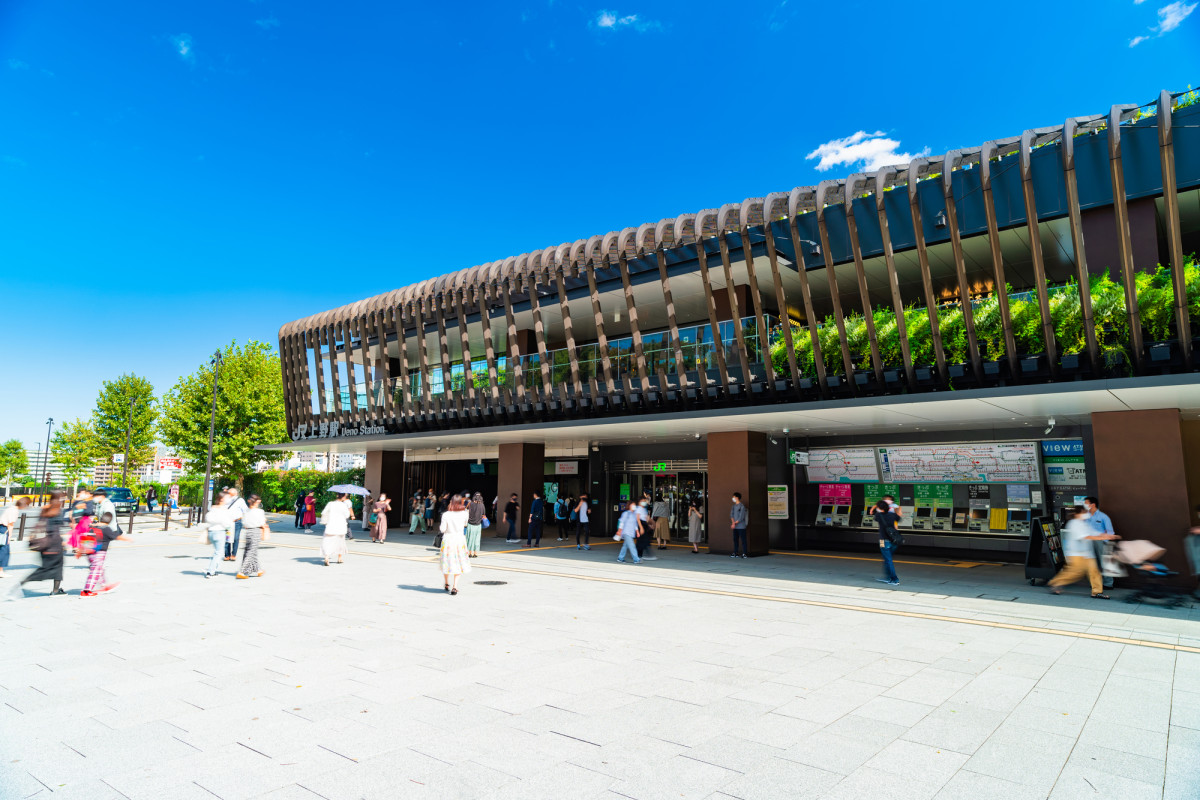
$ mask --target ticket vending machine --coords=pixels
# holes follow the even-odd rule
[[[835,527],[850,527],[851,505],[834,505],[830,524]]]
[[[823,504],[818,507],[817,514],[813,524],[820,526],[832,526],[833,520],[834,506],[831,504]]]
[[[989,507],[974,507],[969,509],[968,522],[967,527],[969,531],[978,532],[985,532],[989,530]]]
[[[933,507],[917,507],[915,511],[912,522],[912,528],[915,530],[932,530],[933,511]]]
[[[933,510],[933,516],[931,522],[931,529],[937,531],[951,530],[952,514],[952,509],[949,507],[938,507]]]
[[[1030,533],[1031,513],[1030,508],[1010,508],[1008,514],[1008,524],[1007,528],[1009,533],[1026,534]]]

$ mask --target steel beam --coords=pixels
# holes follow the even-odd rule
[[[1186,366],[1191,367],[1193,358],[1191,327],[1182,243],[1173,140],[1173,98],[1169,92],[1161,91],[1157,105],[1157,119],[1164,206],[1164,220],[1166,228],[1171,261],[1172,284],[1174,293],[1176,327],[1182,355]]]

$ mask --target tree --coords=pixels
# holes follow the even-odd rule
[[[50,452],[53,460],[59,464],[72,489],[90,468],[94,467],[99,447],[96,434],[90,421],[76,419],[74,423],[65,421],[54,433],[51,441]]]
[[[113,381],[104,381],[93,413],[91,426],[94,432],[96,457],[111,460],[112,455],[125,452],[126,436],[129,430],[129,448],[128,467],[132,469],[152,462],[155,456],[156,421],[158,416],[153,386],[144,378],[129,373]],[[132,421],[130,426],[130,406],[133,402]]]
[[[0,445],[0,475],[5,481],[5,503],[9,498],[10,494],[9,490],[13,479],[18,478],[28,470],[28,458],[24,447],[18,439],[11,439]]]
[[[288,440],[280,360],[270,345],[251,340],[242,348],[234,342],[224,349],[216,401],[216,419],[214,428],[212,474],[241,477],[249,472],[262,455],[253,449],[257,445]],[[213,395],[214,366],[205,362],[194,374],[182,377],[162,399],[160,428],[163,440],[183,459],[188,472],[203,474],[205,470]]]

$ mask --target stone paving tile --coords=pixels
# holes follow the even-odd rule
[[[119,594],[97,599],[110,613],[80,623],[77,597],[0,605],[0,730],[20,736],[30,751],[0,767],[0,787],[92,799],[197,797],[353,800],[378,797],[680,797],[987,798],[1141,796],[1148,786],[1171,800],[1195,800],[1200,774],[1200,656],[1109,642],[811,606],[799,606],[488,569],[491,564],[629,579],[630,570],[572,551],[485,555],[470,578],[496,577],[509,583],[494,590],[468,582],[453,604],[440,591],[413,591],[438,581],[429,562],[364,557],[360,551],[427,556],[430,550],[403,542],[371,551],[356,541],[346,569],[315,569],[310,552],[275,546],[265,551],[271,581],[194,580],[194,544],[185,538],[159,548],[125,548],[115,566],[133,578]],[[1001,569],[943,570],[906,565],[906,592],[862,589],[878,568],[871,562],[765,559],[718,574],[719,558],[678,558],[669,550],[636,580],[973,617],[1013,619],[1034,627],[1114,630],[1131,637],[1200,640],[1200,609],[1179,613],[1091,603],[1085,597],[1049,599]],[[71,648],[50,647],[38,634],[49,628]],[[282,533],[279,541],[315,545],[315,537]],[[1019,600],[1001,603],[976,596],[1006,594]]]
[[[1049,796],[1050,800],[1123,800],[1157,800],[1163,796],[1162,784],[1149,784],[1111,774],[1097,774],[1079,766],[1068,764],[1063,770],[1053,791]]]

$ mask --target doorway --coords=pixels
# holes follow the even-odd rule
[[[642,471],[630,469],[609,472],[608,497],[613,499],[607,504],[608,529],[615,530],[621,512],[629,501],[639,501],[645,492],[651,498],[651,504],[660,498],[667,504],[669,511],[669,528],[671,540],[681,539],[686,541],[688,534],[688,507],[691,502],[697,502],[704,518],[702,541],[707,541],[707,470],[653,471]]]

